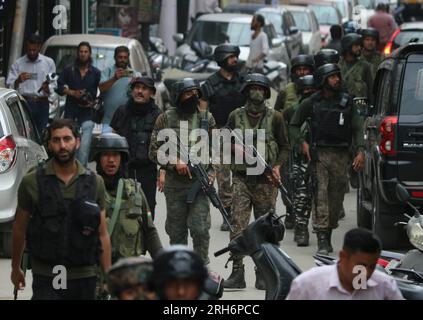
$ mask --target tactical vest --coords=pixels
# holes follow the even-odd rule
[[[240,92],[243,80],[239,75],[230,81],[221,80],[223,79],[217,72],[207,79],[206,83],[203,85],[202,90],[206,90],[206,94],[209,98],[209,110],[213,116],[218,127],[221,127],[225,125],[231,112],[237,108],[243,106],[246,102],[246,96]]]
[[[251,126],[250,122],[248,118],[247,111],[245,107],[241,107],[236,111],[235,120],[235,129],[242,129],[244,134],[246,129],[250,129],[254,130],[253,137],[254,144],[259,152],[258,143],[260,142],[265,144],[265,153],[264,157],[266,161],[272,168],[275,164],[279,153],[279,148],[273,133],[273,121],[274,115],[276,111],[272,109],[267,108],[255,127]],[[244,161],[244,164],[237,164],[233,161],[231,167],[233,171],[240,172],[245,172],[247,168],[247,164]],[[257,129],[265,129],[265,137],[264,141],[258,141]]]
[[[124,186],[123,190],[122,199],[115,226],[111,235],[112,252],[113,262],[121,258],[145,255],[146,251],[144,240],[145,230],[153,224],[151,214],[144,194],[139,183],[136,184],[133,179],[123,179]],[[107,223],[110,224],[111,219],[116,203],[116,197],[113,196],[106,192],[106,207]]]
[[[48,265],[61,265],[73,267],[94,265],[98,263],[98,256],[100,248],[99,234],[100,216],[100,208],[95,201],[96,185],[96,175],[88,169],[84,174],[79,176],[74,199],[64,199],[56,175],[45,175],[45,166],[38,166],[36,173],[36,177],[38,188],[38,204],[31,218],[27,231],[27,246],[31,256]]]
[[[149,164],[150,160],[148,156],[149,152],[149,148],[151,136],[155,122],[157,118],[160,113],[159,109],[153,104],[154,107],[153,111],[149,112],[144,116],[140,116],[133,114],[129,122],[129,135],[127,138],[129,146],[131,158],[131,162],[134,162],[138,164]]]
[[[322,99],[320,93],[317,93],[312,96],[313,108],[311,126],[313,143],[318,146],[327,147],[331,146],[334,147],[349,147],[352,140],[352,128],[351,124],[352,116],[352,112],[348,94],[343,94],[339,103],[328,106]]]
[[[366,83],[363,79],[365,72],[365,66],[366,62],[360,59],[352,66],[348,69],[345,61],[339,64],[343,80],[347,85],[348,92],[353,96],[358,97],[368,97],[370,93]]]

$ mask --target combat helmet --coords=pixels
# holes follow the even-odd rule
[[[257,73],[253,73],[247,75],[244,80],[244,84],[242,86],[240,90],[240,92],[245,94],[245,90],[250,86],[254,85],[258,85],[265,88],[265,99],[269,99],[271,96],[270,86],[270,82],[268,78],[261,74]]]
[[[346,34],[341,40],[341,44],[343,52],[344,55],[346,53],[352,50],[353,45],[362,44],[362,36],[356,33],[348,33],[350,34]]]
[[[313,56],[305,54],[300,54],[292,59],[291,62],[291,75],[295,73],[295,68],[299,66],[306,66],[310,68],[311,72],[312,73],[313,73],[315,66],[315,62]]]
[[[239,56],[240,52],[240,48],[238,46],[230,44],[221,44],[216,47],[214,53],[214,58],[216,62],[220,67],[224,66],[225,61],[229,56],[234,55]]]
[[[341,75],[341,72],[339,67],[335,64],[325,64],[316,69],[314,76],[315,76],[315,80],[316,88],[322,88],[324,85],[327,79],[330,75],[337,74]]]
[[[129,156],[129,146],[126,138],[115,133],[105,133],[93,138],[92,142],[91,153],[91,158],[90,156],[91,161],[98,161],[100,156],[101,152],[108,151],[113,151],[120,152],[122,156],[122,161],[124,162],[128,160]]]
[[[374,28],[368,28],[366,29],[361,29],[359,33],[363,38],[364,39],[366,37],[371,37],[375,39],[376,39],[377,42],[379,42],[379,31]]]
[[[316,67],[317,68],[325,64],[330,63],[337,64],[339,61],[340,57],[338,51],[334,49],[322,49],[314,55],[315,68]]]
[[[198,81],[192,78],[185,78],[182,80],[180,80],[174,83],[172,87],[172,103],[176,106],[178,106],[180,98],[183,93],[187,91],[196,89],[199,93],[199,97],[201,97],[201,92],[200,85]]]

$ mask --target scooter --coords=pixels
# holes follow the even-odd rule
[[[248,255],[252,258],[257,268],[263,276],[266,284],[266,291],[265,300],[281,300],[285,299],[289,292],[291,283],[302,271],[286,253],[279,247],[279,242],[284,239],[285,228],[281,219],[283,216],[278,217],[273,210],[253,222],[239,235],[232,240],[226,248],[215,252],[215,258],[227,252],[232,254],[228,261],[232,260],[236,257]]]

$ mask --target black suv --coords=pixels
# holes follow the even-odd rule
[[[402,214],[410,210],[396,196],[395,188],[397,183],[401,183],[409,192],[411,196],[411,202],[418,206],[423,205],[423,44],[409,44],[396,50],[379,65],[374,86],[375,102],[374,107],[368,108],[368,117],[365,122],[364,131],[366,145],[365,150],[366,157],[364,170],[359,176],[359,187],[357,193],[357,221],[359,226],[371,229],[381,238],[384,248],[403,248],[409,245],[405,230],[401,226],[395,225],[396,222],[408,220]]]

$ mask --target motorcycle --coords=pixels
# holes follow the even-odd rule
[[[285,252],[279,246],[279,242],[284,239],[285,228],[281,219],[285,216],[278,217],[273,210],[253,222],[239,235],[232,240],[227,247],[214,253],[215,258],[227,252],[232,254],[228,261],[232,260],[236,257],[248,255],[252,258],[257,268],[262,275],[266,284],[266,291],[265,300],[281,300],[285,299],[289,292],[292,280],[301,273],[301,270]]]
[[[161,70],[171,67],[172,62],[168,54],[168,50],[164,44],[162,39],[154,37],[150,37],[149,46],[149,50],[147,54],[150,64],[154,74],[157,81],[161,81]]]

